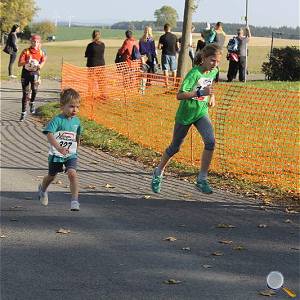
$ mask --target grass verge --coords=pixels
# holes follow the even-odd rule
[[[84,131],[82,137],[82,145],[94,148],[101,151],[108,152],[115,157],[132,159],[141,163],[146,167],[151,168],[157,164],[162,155],[150,149],[144,148],[140,145],[130,140],[126,137],[112,130],[102,126],[93,121],[80,117]],[[213,187],[223,190],[235,193],[242,197],[251,197],[261,200],[262,205],[271,205],[288,207],[286,208],[300,211],[300,202],[299,195],[291,192],[282,191],[282,190],[265,186],[237,178],[229,174],[222,174],[210,173],[210,181]],[[194,182],[198,173],[198,168],[182,164],[173,160],[168,167],[168,174],[175,176],[190,182]],[[59,103],[53,102],[39,107],[37,112],[43,123],[49,121],[52,117],[60,112]]]

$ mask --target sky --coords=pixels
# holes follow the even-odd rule
[[[95,22],[111,24],[118,21],[131,21],[154,20],[154,11],[165,5],[171,6],[176,9],[179,15],[179,20],[183,20],[184,8],[184,0],[170,0],[168,1],[156,0],[85,0],[81,1],[67,0],[36,0],[36,4],[40,8],[36,21],[46,20],[55,21],[68,21],[71,15],[72,22]],[[267,26],[278,27],[283,26],[294,27],[299,26],[299,0],[248,0],[248,24],[258,26]],[[226,23],[243,23],[242,18],[246,13],[246,0],[198,0],[198,8],[193,17],[193,22],[206,22],[215,23],[220,20]]]

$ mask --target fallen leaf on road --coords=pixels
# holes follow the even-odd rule
[[[57,184],[58,185],[62,184],[62,181],[60,180],[56,180],[58,181],[53,182],[53,184]]]
[[[245,250],[247,249],[243,246],[235,246],[234,248],[233,246],[233,250],[237,250],[242,251],[240,250]]]
[[[219,243],[224,244],[231,244],[234,242],[230,240],[220,240]]]
[[[220,224],[219,225],[218,223],[217,228],[235,228],[235,226],[230,224],[222,223]]]
[[[275,291],[271,289],[266,289],[268,290],[260,291],[259,293],[260,295],[267,296],[272,296],[276,295],[276,292]]]
[[[146,199],[148,199],[152,196],[148,195],[144,195],[145,200]]]
[[[55,232],[58,233],[63,234],[67,234],[71,232],[69,229],[60,228]]]
[[[130,158],[131,157],[133,157],[133,154],[131,152],[127,152],[126,155],[126,156]]]
[[[96,189],[96,186],[94,185],[88,185],[82,188],[87,189],[92,189],[92,190]]]
[[[215,252],[214,252],[210,255],[217,256],[221,256],[224,254],[221,252],[217,251]]]
[[[183,247],[182,250],[187,251],[191,251],[191,248],[189,247]]]
[[[163,282],[163,283],[168,284],[179,284],[183,282],[178,280],[173,279],[169,279],[164,281]]]
[[[261,228],[266,228],[268,226],[265,224],[260,224],[256,227]]]
[[[187,194],[183,194],[182,197],[185,198],[191,198],[192,196],[192,194],[190,193],[185,193]]]
[[[295,298],[297,296],[295,292],[285,287],[283,287],[282,290],[286,292],[291,298]]]
[[[105,188],[115,188],[115,187],[109,184],[107,184],[106,183]]]
[[[203,264],[205,265],[202,265],[202,267],[207,268],[212,268],[212,266],[207,264]]]
[[[300,250],[300,248],[292,247],[291,250],[298,250],[296,251]]]
[[[177,238],[175,237],[169,236],[171,237],[167,237],[163,240],[170,241],[172,242],[177,240]]]
[[[289,208],[286,208],[285,211],[286,213],[291,214],[298,214],[298,212]]]

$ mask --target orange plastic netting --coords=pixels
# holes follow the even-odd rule
[[[215,85],[215,92],[217,103],[216,107],[210,110],[210,115],[213,122],[217,144],[211,168],[216,173],[230,173],[238,177],[261,183],[268,186],[277,187],[299,193],[299,126],[300,120],[299,99],[300,93],[296,91],[261,89],[253,87],[219,83]],[[62,72],[62,88],[71,87],[79,91],[82,97],[81,115],[89,118],[108,128],[112,129],[122,134],[146,147],[162,153],[171,141],[175,115],[178,105],[176,95],[180,80],[170,78],[166,88],[166,78],[161,75],[148,75],[140,71],[140,64],[135,62],[130,66],[124,63],[102,67],[90,68],[83,68],[63,63]],[[203,148],[202,141],[197,131],[193,128],[188,135],[179,153],[173,158],[177,161],[196,166],[200,165],[200,156]]]

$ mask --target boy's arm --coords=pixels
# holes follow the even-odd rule
[[[51,132],[48,132],[47,135],[48,142],[54,147],[55,147],[57,151],[64,155],[68,154],[69,153],[68,149],[67,149],[63,147],[58,144],[55,138]]]

